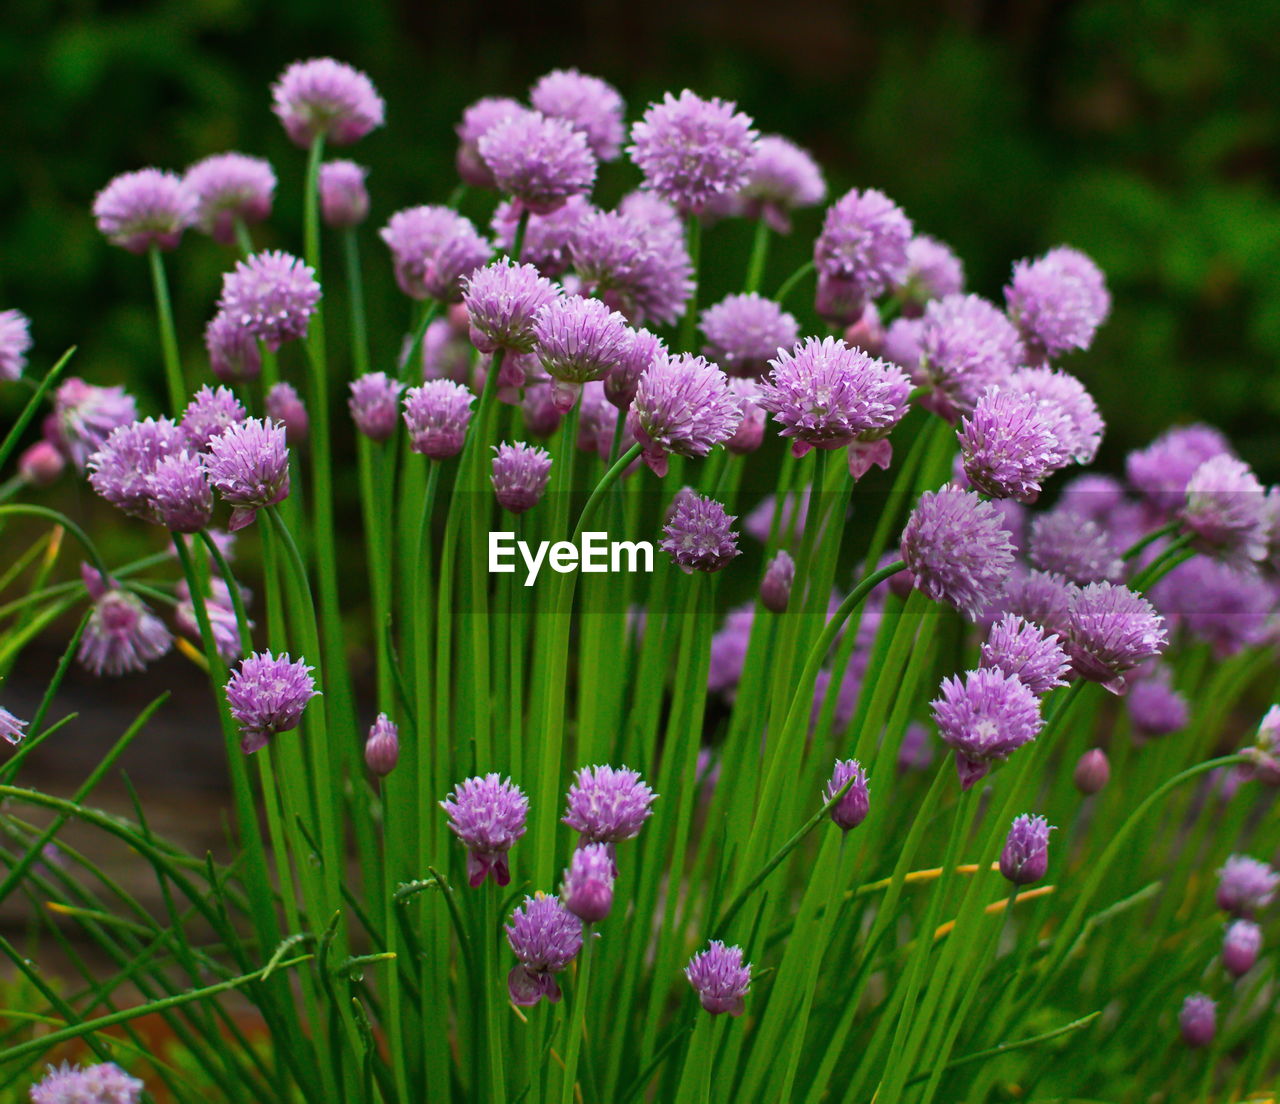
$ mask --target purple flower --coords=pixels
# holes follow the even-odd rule
[[[387,777],[397,764],[399,755],[399,729],[389,718],[386,713],[379,713],[367,736],[364,748],[364,757],[366,766],[372,774],[380,778]]]
[[[690,354],[669,355],[658,354],[646,372],[641,376],[627,420],[627,426],[637,441],[644,445],[644,460],[657,475],[664,476],[668,467],[667,454],[674,453],[690,457],[706,456],[715,445],[731,439],[743,418],[739,404],[729,388],[727,377],[718,367]]]
[[[1069,622],[1071,596],[1076,588],[1063,577],[1053,573],[1016,567],[1007,584],[1003,595],[996,605],[1004,612],[1016,614],[1065,639]]]
[[[148,419],[116,428],[100,450],[88,459],[89,482],[97,493],[130,516],[157,523],[151,478],[161,460],[178,452],[185,446],[185,439],[178,427],[167,418],[156,420]]]
[[[786,550],[779,550],[768,564],[760,585],[760,596],[763,605],[772,612],[781,614],[785,612],[788,606],[795,573],[795,562]]]
[[[461,451],[472,415],[471,406],[475,396],[467,388],[449,380],[433,380],[411,389],[405,394],[403,418],[410,434],[410,446],[412,450],[436,460],[448,459]]]
[[[1178,1018],[1181,1035],[1186,1045],[1192,1048],[1201,1048],[1210,1044],[1216,1033],[1216,1002],[1203,993],[1195,993],[1186,997],[1181,1007]]]
[[[138,1104],[145,1087],[142,1081],[129,1075],[114,1063],[104,1063],[83,1067],[73,1067],[65,1063],[60,1067],[49,1066],[45,1077],[30,1089],[31,1104]]]
[[[800,329],[796,319],[778,304],[755,293],[731,295],[703,311],[700,317],[700,327],[705,337],[704,354],[732,376],[757,377],[766,372],[770,360],[795,346]]]
[[[223,311],[218,311],[205,328],[205,342],[211,369],[216,378],[225,383],[245,382],[255,379],[261,374],[261,353],[257,340],[249,328]]]
[[[196,198],[176,174],[149,168],[115,177],[94,199],[93,212],[98,230],[114,244],[139,255],[154,247],[163,251],[175,250],[185,229],[193,224],[196,216]]]
[[[268,420],[284,424],[287,443],[296,446],[305,441],[309,434],[309,417],[305,406],[298,392],[291,384],[281,381],[271,387],[265,397],[265,412]]]
[[[1056,432],[1061,445],[1072,459],[1081,464],[1091,464],[1096,457],[1102,438],[1104,425],[1094,400],[1081,382],[1070,374],[1045,367],[1016,369],[1003,385],[1011,392],[1027,396],[1037,401],[1058,423]]]
[[[1242,754],[1250,759],[1249,773],[1269,785],[1280,785],[1280,705],[1273,705],[1265,715],[1259,726],[1255,742],[1252,746],[1242,750]]]
[[[605,919],[611,910],[615,877],[613,860],[607,844],[597,843],[576,848],[564,873],[560,894],[564,907],[585,924],[597,923]]]
[[[238,262],[233,272],[224,274],[219,309],[265,345],[268,350],[276,352],[285,341],[305,338],[309,321],[321,297],[321,289],[315,278],[314,270],[292,255],[278,250],[254,254],[246,260]]]
[[[928,301],[963,292],[965,276],[962,262],[948,245],[928,235],[917,234],[908,243],[906,252],[907,264],[905,277],[897,289],[903,300],[903,311],[908,317],[919,316]]]
[[[495,772],[462,781],[440,804],[448,816],[450,829],[468,849],[467,873],[470,886],[477,889],[491,873],[497,886],[506,886],[510,880],[507,852],[525,834],[529,800],[517,785]]]
[[[509,98],[485,97],[469,106],[464,112],[462,119],[456,128],[460,143],[456,159],[457,171],[464,182],[474,187],[493,188],[495,183],[492,173],[479,154],[478,142],[492,127],[508,118],[529,112],[528,108]]]
[[[737,547],[737,535],[731,527],[735,517],[727,514],[723,506],[711,498],[702,496],[686,487],[676,495],[663,527],[664,538],[659,544],[687,574],[693,571],[714,572],[720,570],[741,553]]]
[[[0,738],[11,745],[17,746],[23,740],[28,722],[20,719],[6,709],[0,706]]]
[[[128,672],[142,671],[150,663],[166,654],[172,646],[172,637],[165,625],[137,596],[118,587],[113,580],[105,580],[95,571],[86,566],[81,569],[93,603],[79,646],[78,660],[96,675],[118,676]]]
[[[1128,687],[1121,675],[1163,651],[1166,641],[1163,619],[1146,599],[1122,585],[1101,582],[1091,584],[1074,592],[1071,597],[1066,647],[1077,676],[1100,683],[1115,694],[1124,694]]]
[[[562,119],[583,134],[596,158],[602,161],[611,161],[618,158],[625,133],[623,118],[625,105],[617,90],[600,78],[583,74],[575,69],[558,70],[545,74],[531,87],[529,99],[533,107],[547,117]]]
[[[1073,477],[1062,486],[1058,501],[1060,507],[1102,525],[1108,524],[1118,510],[1131,505],[1126,498],[1123,484],[1113,476],[1100,473],[1086,473]]]
[[[817,205],[826,198],[827,188],[820,168],[808,152],[781,135],[764,135],[759,138],[754,155],[748,167],[748,177],[738,194],[746,217],[763,218],[775,232],[786,235],[791,231],[790,212],[795,209]]]
[[[921,358],[915,377],[918,384],[934,389],[924,402],[931,410],[952,422],[971,411],[987,387],[1003,387],[1022,360],[1022,345],[1017,332],[1004,314],[980,296],[955,294],[929,303],[924,313],[919,342]]]
[[[1198,424],[1169,430],[1145,449],[1130,453],[1126,461],[1126,474],[1131,485],[1160,510],[1171,514],[1185,505],[1187,483],[1203,462],[1219,455],[1234,455],[1229,442],[1218,430],[1210,426]]]
[[[693,955],[685,969],[685,976],[698,995],[703,1008],[713,1014],[727,1013],[739,1017],[744,1010],[744,997],[749,993],[752,965],[743,963],[743,950],[737,946],[727,946],[719,940],[711,940],[706,949]]]
[[[1264,559],[1267,553],[1269,519],[1265,491],[1248,465],[1230,455],[1220,454],[1207,460],[1194,471],[1187,483],[1187,500],[1180,513],[1183,525],[1198,537],[1202,548],[1218,555],[1226,561],[1243,565]]]
[[[1190,713],[1186,698],[1172,687],[1172,675],[1167,667],[1159,664],[1151,674],[1139,673],[1143,675],[1133,681],[1126,696],[1125,707],[1135,734],[1144,737],[1153,737],[1177,732],[1187,725]]]
[[[561,991],[553,975],[564,970],[580,951],[583,943],[582,922],[562,905],[557,897],[540,895],[527,898],[513,913],[510,922],[505,928],[509,944],[519,962],[508,974],[508,990],[512,1003],[524,1007],[534,1006],[544,997],[553,1003],[561,1000]]]
[[[32,487],[44,487],[52,485],[59,478],[66,466],[65,458],[55,445],[46,440],[38,440],[20,454],[18,462],[19,474],[22,480]]]
[[[224,689],[232,716],[241,729],[241,750],[248,755],[265,746],[271,736],[297,727],[308,704],[317,692],[310,668],[302,658],[294,662],[287,653],[278,657],[267,651],[248,655],[231,674]]]
[[[232,391],[225,387],[211,388],[206,384],[195,395],[184,411],[179,427],[182,432],[187,448],[196,453],[206,452],[212,440],[230,426],[244,421],[247,416],[245,409]]]
[[[554,380],[553,389],[563,410],[571,409],[584,382],[601,379],[624,360],[631,338],[631,332],[624,317],[597,299],[577,296],[565,296],[552,299],[540,309],[534,320],[535,348],[542,365]]]
[[[1159,609],[1169,618],[1184,625],[1193,635],[1210,643],[1218,659],[1224,659],[1264,640],[1268,633],[1271,614],[1276,607],[1277,593],[1273,584],[1256,573],[1237,570],[1232,566],[1199,556],[1177,567],[1153,587],[1151,597]]]
[[[559,295],[558,287],[544,277],[531,265],[518,264],[504,258],[477,270],[462,281],[463,297],[468,316],[472,343],[481,353],[494,353],[498,348],[527,353],[533,351],[536,340],[534,324],[539,311]]]
[[[187,169],[183,182],[195,201],[195,225],[222,245],[233,245],[236,239],[235,225],[237,220],[247,224],[262,222],[270,216],[277,180],[270,164],[262,159],[233,152],[206,157]]]
[[[603,460],[609,460],[620,413],[606,398],[602,381],[588,381],[582,386],[576,447],[585,452],[594,452]],[[557,382],[553,387],[553,396],[560,405],[564,405],[565,388],[572,386]],[[624,449],[635,443],[626,433],[625,425],[622,440]]]
[[[728,701],[732,700],[744,668],[746,655],[754,622],[755,610],[750,604],[730,611],[711,641],[709,661],[708,688],[710,692],[723,694]]]
[[[883,193],[871,188],[862,192],[854,188],[827,210],[822,230],[814,245],[814,258],[819,276],[820,313],[832,320],[843,323],[851,322],[861,316],[865,304],[904,279],[908,269],[908,246],[912,237],[912,223],[899,207]]]
[[[617,212],[631,220],[643,234],[651,236],[651,240],[673,245],[684,241],[685,231],[681,217],[674,205],[668,200],[655,192],[641,188],[628,193],[618,203]]]
[[[956,678],[943,679],[940,696],[930,704],[943,741],[955,750],[957,768],[963,790],[967,790],[988,773],[994,763],[1005,760],[1017,749],[1035,739],[1042,726],[1038,698],[1020,679],[993,668],[982,668],[966,673],[963,682]]]
[[[233,532],[252,524],[259,509],[279,503],[290,491],[289,462],[284,425],[250,417],[243,422],[233,425],[211,441],[205,461],[211,483],[223,500],[233,507],[228,528]]]
[[[1254,922],[1244,919],[1236,919],[1229,925],[1225,934],[1221,956],[1224,968],[1236,978],[1242,977],[1250,971],[1255,963],[1263,943],[1261,928]]]
[[[671,324],[681,316],[694,287],[692,262],[678,224],[674,230],[660,222],[647,221],[639,212],[641,204],[632,203],[628,208],[614,212],[597,211],[584,216],[569,245],[574,268],[582,281],[582,293],[597,296],[637,325],[651,321],[657,324]],[[649,201],[674,216],[674,212],[660,199],[651,196]]]
[[[759,403],[782,427],[781,436],[793,438],[792,455],[800,456],[812,448],[833,449],[861,444],[876,445],[879,449],[849,448],[850,473],[857,479],[874,462],[886,468],[890,449],[883,439],[906,413],[910,383],[900,370],[830,336],[822,340],[810,338],[790,352],[780,350],[760,388]]]
[[[171,531],[179,533],[194,533],[208,526],[213,514],[213,496],[208,476],[200,457],[184,450],[162,458],[148,477],[152,508],[159,523]]]
[[[400,396],[405,386],[383,372],[372,372],[351,381],[348,404],[351,415],[358,430],[365,436],[375,441],[385,441],[394,435],[399,411]]]
[[[650,104],[641,120],[631,127],[632,144],[626,151],[645,177],[645,186],[673,204],[682,215],[701,214],[714,200],[735,194],[747,183],[759,136],[748,116],[737,111],[735,104],[715,98],[704,100],[686,88],[678,98],[668,92],[661,103]]]
[[[384,123],[385,105],[368,76],[348,65],[327,57],[291,63],[272,87],[273,112],[279,118],[291,140],[303,148],[309,147],[315,138],[321,136],[336,145],[350,145]]]
[[[504,118],[487,129],[477,142],[478,155],[490,171],[499,190],[509,194],[530,212],[544,214],[556,210],[571,196],[590,192],[596,176],[597,162],[585,135],[564,119],[547,117],[539,112],[527,111]]]
[[[509,444],[505,442],[493,447],[495,454],[492,464],[491,479],[497,501],[502,507],[514,514],[524,513],[540,501],[546,490],[552,459],[546,450],[520,442]]]
[[[659,356],[667,355],[666,347],[661,340],[645,329],[634,329],[631,334],[631,341],[618,362],[603,379],[603,391],[606,398],[621,412],[628,410],[634,400],[641,378]]]
[[[1073,782],[1079,792],[1087,796],[1096,794],[1105,788],[1110,777],[1110,764],[1105,752],[1100,748],[1093,748],[1082,754],[1073,772]]]
[[[528,215],[519,259],[537,268],[541,274],[549,278],[558,277],[569,268],[571,261],[571,245],[582,222],[597,210],[583,195],[573,195],[563,205],[550,213]],[[503,201],[495,211],[491,223],[495,241],[500,249],[510,254],[514,250],[518,226],[523,213],[521,205],[514,201]]]
[[[360,225],[368,217],[370,202],[366,181],[368,169],[350,160],[335,160],[323,163],[319,169],[318,188],[321,216],[327,226],[337,229],[347,229]]]
[[[561,821],[580,834],[579,846],[591,843],[605,843],[611,846],[636,837],[652,812],[651,806],[657,797],[637,772],[625,766],[618,768],[606,765],[580,768],[568,792],[566,813]]]
[[[831,778],[823,793],[824,803],[830,803],[843,788],[849,787],[830,809],[831,819],[845,832],[856,827],[864,821],[869,811],[869,788],[867,775],[858,759],[836,760]]]
[[[1061,646],[1058,637],[1014,614],[1008,614],[994,624],[981,648],[981,665],[1020,678],[1036,695],[1043,695],[1055,688],[1066,684],[1065,676],[1070,671],[1070,661]]]
[[[1057,573],[1080,585],[1103,581],[1118,582],[1124,577],[1125,566],[1109,535],[1096,523],[1083,516],[1076,514],[1069,504],[1035,517],[1031,525],[1028,553],[1032,565],[1046,572]]]
[[[205,609],[218,653],[228,665],[237,661],[243,656],[241,637],[229,587],[225,581],[215,576],[210,578],[209,594],[205,596]],[[197,642],[201,642],[201,632],[189,586],[185,579],[179,582],[177,588],[178,603],[175,608],[175,623],[179,630]],[[247,592],[240,588],[247,601]],[[247,627],[254,628],[251,620]]]
[[[922,724],[913,721],[906,729],[898,751],[897,767],[900,772],[906,772],[914,770],[924,771],[932,764],[934,752],[928,729]]]
[[[456,309],[463,317],[460,331],[450,319],[438,318],[429,324],[423,338],[421,352],[421,377],[424,381],[434,379],[448,379],[465,384],[471,379],[473,348],[467,336],[468,331],[464,308],[459,304]],[[412,338],[406,334],[401,364],[405,363]]]
[[[1280,876],[1269,864],[1245,855],[1232,854],[1218,872],[1219,880],[1216,895],[1216,901],[1219,908],[1237,917],[1250,918],[1273,902],[1280,887]]]
[[[880,355],[885,359],[900,366],[914,378],[920,374],[921,350],[921,340],[924,328],[923,318],[898,317],[888,326],[881,341]]]
[[[1015,561],[1009,533],[1002,527],[999,510],[972,492],[948,484],[936,492],[924,492],[901,535],[901,554],[913,576],[914,586],[936,601],[945,601],[975,619],[999,596]]]
[[[972,412],[962,419],[958,434],[966,477],[977,490],[997,498],[1012,498],[1026,505],[1037,500],[1044,479],[1067,464],[1069,458],[1057,432],[1063,420],[1056,408],[1044,408],[1033,398],[993,387],[986,390],[977,401]]]
[[[756,451],[761,447],[765,434],[766,413],[759,403],[760,388],[755,380],[732,376],[729,380],[729,388],[739,405],[741,420],[733,436],[725,442],[725,447],[729,452],[739,455],[745,455]]]
[[[1026,885],[1041,880],[1047,872],[1049,835],[1053,829],[1043,817],[1024,814],[1015,818],[1010,828],[999,861],[1000,871],[1005,878],[1015,885]]]
[[[391,250],[397,283],[406,295],[419,300],[431,298],[446,302],[457,302],[462,296],[463,279],[490,260],[490,245],[478,232],[470,220],[443,206],[425,205],[398,211],[378,234]]]
[[[21,312],[15,309],[0,311],[0,380],[14,381],[20,377],[27,362],[26,355],[32,344],[29,319]]]
[[[1006,303],[1032,353],[1039,358],[1054,357],[1075,349],[1088,349],[1098,327],[1109,315],[1111,302],[1102,273],[1090,258],[1078,250],[1059,246],[1035,261],[1023,260],[1014,265],[1012,281],[1005,289]]]

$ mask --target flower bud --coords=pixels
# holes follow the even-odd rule
[[[303,403],[295,388],[289,384],[281,382],[273,386],[268,393],[265,401],[266,411],[270,419],[284,424],[288,443],[295,446],[306,440],[309,430],[309,418]]]
[[[1015,885],[1026,885],[1041,880],[1047,872],[1048,860],[1047,847],[1052,829],[1043,817],[1024,814],[1014,819],[1009,832],[999,862],[1000,871],[1005,878]]]
[[[790,554],[784,550],[780,550],[767,567],[760,586],[760,595],[763,605],[772,612],[780,614],[786,611],[795,574],[795,563]]]
[[[1225,935],[1222,952],[1222,962],[1227,971],[1238,978],[1246,974],[1256,962],[1262,943],[1261,928],[1252,921],[1240,919],[1230,924]]]
[[[1085,752],[1077,763],[1073,777],[1076,788],[1083,794],[1092,795],[1101,791],[1108,784],[1110,773],[1109,761],[1104,751],[1098,747]]]
[[[1198,993],[1190,995],[1185,999],[1179,1014],[1179,1025],[1183,1040],[1189,1048],[1200,1048],[1206,1046],[1212,1041],[1216,1032],[1216,1003],[1206,995]]]
[[[611,910],[615,877],[613,859],[607,844],[595,843],[576,849],[565,872],[560,895],[561,901],[565,908],[587,924],[596,923],[605,919]]]
[[[19,460],[19,471],[23,480],[30,485],[38,487],[49,486],[57,480],[65,466],[65,459],[56,447],[48,441],[42,440],[37,442],[24,451]]]
[[[384,713],[380,713],[371,728],[364,749],[365,763],[371,773],[381,778],[389,774],[397,764],[399,751],[398,728]]]

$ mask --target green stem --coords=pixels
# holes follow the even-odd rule
[[[779,305],[783,305],[790,294],[802,280],[815,270],[815,263],[811,260],[804,263],[787,278],[775,294],[774,299]]]
[[[1163,537],[1172,535],[1177,532],[1181,524],[1178,520],[1174,520],[1154,530],[1132,544],[1122,555],[1122,559],[1127,562],[1135,558],[1142,550]]]
[[[180,361],[177,338],[163,256],[159,248],[153,245],[149,252],[151,272],[159,326],[171,413],[175,419],[181,416],[187,402],[187,392]]]
[[[698,315],[699,286],[700,282],[701,225],[699,215],[693,214],[688,217],[686,224],[686,239],[694,280],[692,289],[681,324],[680,339],[680,350],[687,352],[695,352]]]
[[[484,901],[481,932],[483,969],[485,1032],[488,1063],[489,1093],[486,1098],[497,1104],[506,1104],[506,1083],[504,1063],[505,1042],[500,1019],[499,996],[505,984],[497,959],[495,945],[498,927],[497,914],[498,902],[496,896],[500,891],[496,884],[487,884],[484,888]],[[575,1008],[579,998],[575,993]]]
[[[759,217],[756,222],[751,253],[743,292],[749,293],[757,292],[761,285],[767,258],[770,239],[770,229],[764,217]]]
[[[20,441],[25,430],[37,413],[45,396],[57,380],[62,370],[76,351],[76,347],[72,345],[59,359],[44,377],[36,388],[17,419],[7,433],[0,447],[0,470],[2,470],[12,452]]]
[[[582,1039],[585,1032],[585,1018],[588,999],[594,937],[589,925],[584,930],[584,940],[580,954],[574,996],[573,1014],[569,1022],[566,1050],[564,1077],[562,1085],[561,1104],[572,1104]]]
[[[24,515],[44,518],[53,522],[71,534],[85,550],[92,562],[94,567],[105,583],[111,576],[103,557],[83,529],[64,514],[51,508],[33,504],[0,505],[0,517],[15,515]]]

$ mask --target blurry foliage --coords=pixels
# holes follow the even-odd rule
[[[1194,0],[845,3],[840,0],[793,0],[784,10],[759,0],[703,0],[683,7],[678,27],[665,22],[659,7],[607,1],[558,5],[343,4],[330,0],[151,0],[140,2],[9,0],[0,34],[0,96],[7,125],[0,169],[0,302],[32,315],[41,365],[72,341],[82,346],[75,370],[101,381],[125,378],[158,401],[158,357],[143,264],[98,239],[87,211],[95,191],[115,173],[152,163],[175,168],[220,149],[239,148],[270,157],[281,179],[276,225],[262,244],[295,241],[302,161],[269,115],[269,82],[295,57],[330,52],[368,70],[388,100],[390,125],[353,151],[373,169],[374,228],[400,205],[444,199],[452,186],[453,126],[464,104],[485,93],[522,94],[534,77],[555,65],[575,65],[616,82],[637,115],[646,100],[682,85],[738,99],[765,130],[787,132],[820,155],[837,193],[852,184],[880,186],[902,203],[921,228],[951,241],[966,260],[973,288],[997,297],[1013,260],[1065,240],[1091,252],[1108,272],[1117,306],[1094,351],[1066,362],[1095,390],[1111,423],[1105,465],[1173,421],[1200,417],[1224,426],[1267,479],[1280,478],[1280,446],[1272,429],[1280,412],[1280,196],[1280,106],[1273,74],[1280,70],[1280,7],[1262,0],[1198,4]],[[192,235],[174,264],[175,296],[193,364],[228,253]],[[391,357],[408,313],[390,280],[381,245],[366,235],[376,353]],[[773,256],[777,280],[804,256],[819,216],[812,211]],[[710,234],[708,248],[745,258],[745,228],[724,225]],[[635,177],[616,165],[601,178],[606,198],[628,187]],[[484,200],[473,196],[467,210],[483,218]]]

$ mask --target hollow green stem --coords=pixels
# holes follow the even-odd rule
[[[149,252],[150,266],[168,390],[170,411],[175,419],[181,415],[187,403],[187,392],[180,361],[177,338],[163,256],[159,248],[153,245]]]

